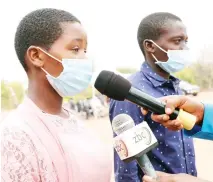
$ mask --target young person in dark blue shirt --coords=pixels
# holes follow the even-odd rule
[[[145,62],[141,66],[140,71],[130,76],[129,80],[133,86],[143,91],[156,98],[169,95],[180,95],[182,92],[179,87],[179,80],[172,75],[173,73],[181,70],[190,63],[190,56],[187,45],[188,36],[185,26],[180,18],[170,13],[162,12],[158,12],[149,15],[142,20],[139,26],[137,37],[140,49],[145,58]],[[195,155],[193,141],[190,137],[186,137],[183,133],[183,131],[171,131],[167,129],[162,125],[151,120],[151,113],[145,116],[141,112],[140,108],[136,105],[127,101],[120,101],[110,100],[110,120],[112,121],[115,116],[122,113],[125,113],[131,116],[135,122],[136,125],[146,120],[159,142],[159,146],[152,150],[148,155],[153,165],[156,170],[174,174],[175,173],[187,173],[196,176],[197,174],[195,163]],[[141,170],[136,161],[133,161],[129,163],[123,163],[115,151],[114,159],[115,175],[115,182],[140,182],[144,174]]]

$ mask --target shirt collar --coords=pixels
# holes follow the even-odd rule
[[[179,79],[171,75],[170,74],[169,80],[166,79],[162,77],[153,71],[150,66],[149,66],[147,62],[145,62],[141,65],[141,69],[140,70],[144,75],[154,86],[154,87],[158,87],[163,85],[164,84],[171,82],[175,84],[176,85],[178,85],[180,81]]]

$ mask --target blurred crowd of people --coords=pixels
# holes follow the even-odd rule
[[[82,116],[86,119],[90,119],[88,118],[93,117],[96,119],[103,117],[108,113],[106,113],[107,109],[107,102],[106,97],[102,95],[98,95],[91,98],[83,99],[76,102],[71,98],[68,103],[69,104],[69,108],[75,112],[79,113]]]

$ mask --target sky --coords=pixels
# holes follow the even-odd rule
[[[154,12],[165,11],[175,14],[181,18],[188,29],[189,41],[188,45],[193,50],[196,55],[199,55],[200,51],[205,48],[213,47],[213,26],[212,22],[213,12],[210,4],[211,0],[200,0],[192,1],[180,0],[176,1],[170,0],[153,0],[149,1],[141,0],[61,0],[12,0],[8,0],[3,2],[0,13],[1,20],[1,61],[0,72],[1,77],[7,80],[26,81],[27,77],[18,60],[14,48],[14,37],[16,29],[20,20],[28,13],[39,8],[55,8],[67,10],[76,16],[81,21],[87,32],[88,36],[88,57],[92,58],[95,62],[97,69],[113,70],[117,67],[132,67],[139,68],[141,64],[144,60],[137,43],[137,29],[140,22],[147,15]]]

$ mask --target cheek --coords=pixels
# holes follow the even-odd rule
[[[55,67],[53,69],[53,75],[51,76],[58,77],[60,75],[64,68],[63,67],[61,63],[60,63]]]
[[[87,57],[85,52],[83,51],[77,55],[76,58],[81,59],[86,59]]]
[[[183,44],[181,43],[178,44],[173,42],[169,42],[165,45],[167,45],[165,48],[165,50],[179,50],[183,49]]]
[[[86,58],[86,52],[85,54],[84,50],[80,50],[78,51],[74,52],[76,51],[65,51],[59,55],[62,61],[63,58],[64,59],[68,58],[71,59],[81,59]]]
[[[168,42],[163,45],[167,45],[163,47],[162,45],[162,48],[167,51],[168,50],[179,50],[183,49],[181,44],[176,44],[173,42]],[[168,57],[166,53],[160,50],[158,50],[158,56],[159,54],[158,59],[165,62],[168,60]]]
[[[81,49],[77,52],[75,52],[71,55],[73,56],[74,54],[74,57],[72,58],[81,59],[85,59],[86,58],[86,54],[85,49]]]
[[[58,77],[63,70],[63,67],[61,63],[55,60],[48,60],[47,64],[45,64],[44,68],[50,75],[54,77]]]
[[[156,56],[155,54],[156,58],[160,61],[164,61],[165,63],[168,59],[168,57],[166,53],[160,50],[156,51]]]

